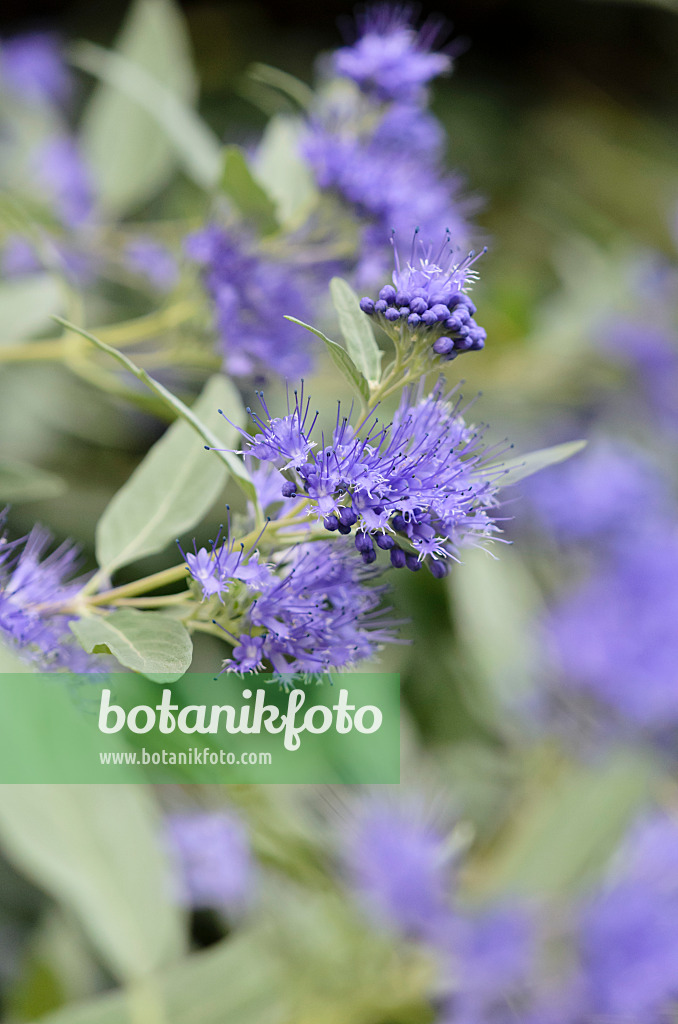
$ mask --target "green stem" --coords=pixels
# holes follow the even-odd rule
[[[184,562],[177,565],[131,582],[91,596],[87,588],[93,583],[92,579],[75,599],[76,601],[86,599],[87,603],[93,606],[110,604],[121,598],[136,596],[182,580],[186,578],[187,566]]]
[[[96,334],[108,344],[124,347],[153,337],[165,331],[170,330],[190,320],[195,311],[192,303],[186,300],[165,309],[117,324],[104,326],[96,328]],[[60,361],[72,354],[72,339],[63,334],[55,337],[0,347],[0,362],[23,362],[40,360],[51,361]],[[209,364],[214,366],[214,358]]]
[[[116,603],[121,599],[131,598],[179,581],[185,579],[188,568],[186,563],[181,563],[137,580],[107,590],[100,593],[92,593],[101,581],[102,575],[106,570],[99,570],[72,601],[69,606],[81,606],[84,602],[90,606],[110,605]],[[269,523],[268,534],[276,537],[282,529],[304,524],[306,520],[295,516],[296,508],[288,517]],[[259,536],[260,530],[256,528],[234,543],[234,548],[250,546]],[[186,595],[163,595],[167,599],[171,598],[175,600]],[[284,534],[281,539],[286,545],[288,540]],[[153,598],[157,601],[161,598]]]

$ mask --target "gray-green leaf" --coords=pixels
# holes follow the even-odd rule
[[[238,146],[230,145],[224,151],[221,187],[245,218],[254,223],[262,235],[270,234],[278,229],[275,204],[263,187],[255,180],[242,150]]]
[[[162,1021],[168,1024],[257,1024],[280,1024],[291,1019],[289,1007],[280,995],[283,988],[279,961],[267,946],[268,936],[260,933],[248,934],[241,931],[206,951],[195,953],[171,969],[162,972],[155,987],[139,994],[148,1004],[145,1014],[141,1004],[136,1017],[131,1017],[130,995],[119,991],[106,994],[78,1006],[65,1007],[41,1019],[46,1024],[129,1024],[131,1019],[142,1021]]]
[[[258,149],[253,169],[255,176],[269,195],[273,197],[277,208],[277,218],[282,225],[289,229],[301,226],[319,199],[316,186],[308,166],[299,153],[303,124],[300,120],[283,115],[277,115],[269,121]]]
[[[55,497],[63,493],[66,489],[66,482],[57,475],[22,462],[2,459],[0,463],[0,502],[18,502]]]
[[[329,284],[334,306],[338,316],[340,328],[346,344],[346,348],[352,360],[367,380],[371,383],[377,383],[381,375],[381,362],[382,354],[376,342],[369,318],[360,309],[358,297],[349,284],[342,278],[334,277]]]
[[[101,80],[102,84],[95,93],[85,113],[83,123],[83,143],[88,160],[94,169],[102,204],[108,212],[118,215],[131,209],[152,196],[171,174],[178,157],[189,175],[202,187],[213,187],[219,176],[221,147],[217,138],[190,106],[196,93],[195,77],[182,15],[170,0],[137,0],[128,17],[115,51],[109,51],[90,43],[79,43],[72,51],[72,63]]]
[[[104,616],[93,616],[70,622],[71,629],[87,653],[104,653],[108,651],[115,656],[122,665],[142,674],[154,682],[165,683],[176,681],[189,669],[192,657],[192,642],[189,634],[182,622],[157,612],[143,612],[136,609],[123,609]]]
[[[509,459],[496,466],[497,470],[501,469],[504,473],[496,478],[499,486],[504,487],[512,485],[550,466],[566,460],[581,451],[588,443],[585,439],[560,444]]]
[[[151,449],[126,483],[115,495],[101,517],[96,529],[96,550],[99,563],[108,573],[141,557],[161,551],[180,534],[194,526],[206,513],[219,495],[226,482],[228,470],[222,461],[204,450],[191,426],[183,421],[176,421]],[[211,428],[219,431],[222,446],[233,444],[235,432],[218,413],[221,407],[233,422],[241,423],[244,413],[238,392],[226,377],[217,374],[209,380],[194,407],[196,413]]]
[[[47,273],[36,273],[19,278],[0,281],[0,344],[17,342],[28,338],[49,324],[49,319],[52,315],[60,312],[64,306],[65,296],[57,277]]]
[[[123,981],[134,981],[181,957],[184,947],[182,918],[168,896],[169,865],[158,841],[161,823],[150,789],[137,785],[7,785],[0,787],[0,839],[4,851],[17,867],[78,917],[82,925],[114,974]]]
[[[344,377],[357,391],[362,399],[369,402],[369,386],[365,378],[353,362],[346,350],[314,327],[289,315],[284,318],[297,324],[309,331],[323,341],[332,360]]]

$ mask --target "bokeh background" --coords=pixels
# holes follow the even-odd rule
[[[266,1024],[270,1022],[469,1022],[614,1020],[652,1024],[678,1014],[678,546],[675,499],[678,414],[678,11],[673,3],[461,1],[420,7],[444,15],[457,56],[453,75],[436,83],[431,104],[448,135],[447,159],[477,198],[476,240],[489,246],[473,296],[489,338],[486,350],[454,362],[447,377],[463,384],[494,440],[508,436],[522,452],[581,437],[590,440],[586,452],[515,489],[504,507],[506,545],[495,545],[496,560],[473,550],[442,584],[424,573],[397,576],[394,601],[411,643],[387,652],[379,665],[401,672],[403,695],[403,781],[398,793],[237,786],[226,791],[113,791],[9,794],[0,823],[0,1008],[6,1021]],[[90,560],[96,519],[165,426],[155,414],[52,363],[0,362],[0,434],[3,457],[34,466],[40,482],[5,480],[14,536],[41,521],[59,538],[74,537]],[[318,54],[340,45],[350,7],[333,3],[185,3],[182,9],[201,85],[200,112],[224,140],[250,146],[264,129],[268,113],[246,71],[254,61],[269,64],[311,83]],[[0,38],[42,28],[110,46],[127,11],[126,3],[4,2]],[[133,213],[148,224],[202,215],[192,186],[180,178]],[[210,880],[189,913],[171,884],[160,884],[167,848],[175,873],[202,871]],[[166,823],[198,809],[213,816],[189,840]],[[197,649],[195,668],[210,672],[224,652],[207,636]],[[313,393],[331,404],[337,394],[331,374],[319,367]],[[146,311],[127,295],[109,293],[104,300],[131,317]],[[86,106],[92,83],[82,75],[73,116]],[[423,926],[451,901],[438,934]],[[192,387],[174,366],[163,380]],[[159,555],[141,566],[148,573],[169,563]]]

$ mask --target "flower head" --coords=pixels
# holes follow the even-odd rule
[[[676,666],[678,662],[678,538],[674,524],[656,524],[647,534],[639,533],[632,544],[619,546],[600,563],[590,579],[573,587],[550,611],[546,624],[546,637],[557,673],[570,692],[587,698],[606,713],[605,719],[610,725],[610,711],[616,716],[618,727],[641,727],[656,735],[678,725],[678,692],[676,688]]]
[[[50,198],[56,214],[65,226],[75,228],[81,225],[91,217],[94,207],[94,191],[89,172],[76,141],[68,135],[59,135],[51,139],[41,147],[35,158],[37,176],[40,183]]]
[[[621,853],[620,867],[600,890],[588,899],[582,909],[579,924],[579,946],[590,1014],[602,1016],[627,1015],[634,1019],[657,1020],[670,1015],[669,1008],[678,997],[678,874],[676,856],[678,849],[678,824],[662,815],[656,815],[634,829]]]
[[[358,20],[360,35],[353,45],[339,49],[334,56],[334,70],[337,75],[351,79],[365,92],[385,101],[409,101],[421,99],[425,86],[434,78],[449,71],[452,65],[450,55],[431,51],[439,32],[439,25],[430,23],[418,32],[412,25],[413,8],[409,6],[381,3],[370,6]]]
[[[315,543],[292,548],[279,567],[278,572],[256,588],[259,592],[241,623],[242,630],[230,658],[224,662],[224,669],[246,673],[260,669],[266,661],[281,675],[301,673],[319,674],[337,668],[346,667],[371,656],[385,643],[394,641],[393,626],[382,606],[383,588],[374,586],[375,573],[353,558],[350,545],[338,542]]]
[[[460,260],[450,242],[449,233],[439,252],[434,255],[432,246],[424,244],[415,230],[410,257],[406,264],[402,264],[394,241],[395,270],[392,277],[393,283],[382,288],[376,301],[366,296],[361,301],[361,308],[366,314],[377,318],[387,333],[399,335],[403,327],[413,336],[424,341],[435,354],[448,361],[464,352],[483,349],[487,333],[473,320],[477,309],[465,291],[476,276],[472,266],[479,256],[472,252]]]
[[[173,288],[177,281],[178,271],[176,260],[170,251],[163,245],[154,239],[146,237],[139,237],[130,242],[126,247],[124,255],[125,262],[129,269],[145,278],[153,287],[162,292],[169,291]]]
[[[460,196],[462,180],[444,170],[441,158],[441,136],[437,123],[431,116],[409,105],[389,110],[375,123],[373,118],[364,119],[352,111],[322,111],[311,120],[302,148],[321,189],[333,192],[352,209],[359,222],[363,222],[357,278],[369,286],[378,281],[387,270],[384,242],[393,229],[401,237],[409,237],[418,226],[423,236],[432,238],[445,224],[457,244],[464,244],[470,233],[468,219],[470,204]]]
[[[31,32],[4,41],[0,48],[0,84],[27,103],[63,106],[71,96],[73,83],[63,56],[59,39],[51,33]]]
[[[246,239],[213,224],[187,238],[185,247],[189,256],[201,266],[204,285],[213,304],[215,325],[220,338],[225,368],[234,376],[261,379],[269,376],[271,372],[284,376],[296,376],[308,370],[310,361],[307,341],[303,332],[283,318],[289,311],[303,319],[306,303],[291,271],[282,264],[260,256]]]
[[[367,565],[376,559],[375,547],[388,552],[392,566],[418,569],[425,560],[435,575],[445,575],[447,558],[461,546],[493,535],[497,528],[491,513],[497,502],[494,474],[484,467],[479,431],[467,426],[461,414],[460,405],[443,396],[440,384],[427,396],[421,383],[418,389],[406,389],[392,422],[383,426],[371,415],[357,432],[342,415],[340,405],[331,439],[322,436],[319,445],[310,438],[317,418],[310,419],[309,406],[295,391],[295,407],[284,417],[271,419],[262,398],[262,408],[266,418],[253,417],[261,431],[252,437],[245,433],[250,453],[275,466],[285,467],[287,479],[280,490],[284,498],[306,498],[308,514],[320,520],[328,531],[349,534],[355,527],[355,545]]]
[[[344,858],[349,881],[371,917],[412,937],[427,938],[438,931],[442,921],[448,918],[453,877],[444,837],[437,829],[423,822],[413,808],[390,806],[385,802],[373,800],[366,803],[345,843]]]
[[[18,277],[37,272],[41,269],[41,264],[33,244],[26,238],[17,234],[11,234],[5,240],[0,253],[0,271],[4,277]]]
[[[46,556],[52,537],[48,531],[36,525],[26,537],[13,541],[7,540],[5,533],[0,536],[0,633],[18,652],[21,657],[34,662],[42,669],[67,669],[73,671],[92,671],[101,666],[102,661],[95,656],[88,656],[75,644],[68,624],[75,616],[62,612],[59,608],[80,590],[83,580],[72,577],[78,566],[78,550],[72,543],[65,542]],[[0,518],[4,522],[4,513]]]
[[[167,835],[172,853],[176,862],[178,894],[183,905],[199,908],[209,907],[229,912],[241,912],[251,900],[254,882],[253,862],[246,830],[243,823],[235,815],[221,811],[212,813],[207,812],[174,814],[167,820]]]
[[[194,540],[194,552],[185,552],[179,547],[192,578],[200,585],[204,598],[215,596],[222,597],[235,582],[239,582],[254,590],[258,590],[267,585],[271,576],[271,568],[264,563],[260,563],[255,541],[246,553],[243,544],[236,546],[231,536],[229,511],[229,524],[227,540],[222,540],[222,525],[209,550],[205,548],[198,549]]]
[[[541,525],[560,542],[594,539],[625,541],[630,525],[635,523],[641,509],[646,523],[663,514],[669,502],[667,487],[646,457],[629,446],[603,438],[588,446],[582,454],[530,479],[526,489]]]

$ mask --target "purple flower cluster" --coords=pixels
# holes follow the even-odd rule
[[[621,724],[660,733],[678,726],[678,689],[675,684],[678,660],[678,533],[673,522],[636,534],[633,544],[620,545],[597,564],[595,573],[582,584],[577,585],[552,608],[546,622],[546,637],[558,676],[570,691],[585,697],[609,713],[614,712]]]
[[[73,137],[66,134],[55,136],[42,146],[34,158],[37,179],[50,201],[59,220],[68,228],[77,228],[91,219],[94,209],[94,190],[90,175],[76,141]]]
[[[527,910],[503,904],[477,913],[464,909],[452,898],[456,874],[445,836],[423,820],[414,808],[390,806],[384,801],[372,800],[364,805],[344,845],[344,859],[348,881],[368,915],[378,924],[432,947],[438,960],[443,1003],[439,1020],[447,1022],[502,1020],[498,1013],[516,1002],[534,965],[533,924]]]
[[[678,821],[663,814],[656,813],[636,825],[620,853],[618,870],[585,903],[579,914],[578,931],[582,999],[587,1017],[657,1021],[671,1018],[678,1001]]]
[[[318,673],[349,665],[372,656],[382,644],[396,639],[382,604],[384,588],[373,585],[375,573],[354,559],[349,545],[337,543],[315,543],[298,545],[274,565],[260,563],[257,550],[234,549],[232,543],[222,544],[218,536],[210,551],[204,548],[185,556],[191,577],[200,585],[205,599],[216,595],[225,606],[224,613],[217,612],[220,620],[225,618],[230,628],[226,630],[234,645],[232,657],[224,662],[224,669],[244,673],[259,671],[267,664],[278,674]]]
[[[392,566],[417,571],[425,560],[435,577],[447,574],[447,559],[462,545],[491,537],[498,529],[491,513],[497,504],[495,475],[484,466],[479,431],[465,424],[458,401],[453,405],[442,393],[442,381],[426,396],[422,381],[418,388],[406,389],[391,423],[383,427],[372,414],[357,432],[339,410],[329,445],[323,434],[320,446],[312,438],[317,417],[310,417],[310,400],[295,391],[295,406],[283,417],[272,419],[261,396],[264,419],[252,413],[260,432],[247,438],[249,454],[282,470],[287,478],[281,493],[286,498],[306,499],[308,514],[317,517],[328,530],[348,534],[355,528],[355,544],[366,564],[376,561],[376,547],[388,552]]]
[[[545,958],[556,953],[550,969],[544,970],[545,960],[536,956],[539,907],[516,902],[471,908],[456,895],[456,872],[444,834],[423,821],[419,808],[391,805],[376,797],[362,804],[342,847],[346,879],[365,913],[381,928],[385,927],[432,949],[438,965],[439,1024],[459,1024],[470,1021],[487,1024],[520,1019],[533,1024],[579,1024],[596,1019],[654,1021],[671,1019],[678,1003],[678,820],[655,811],[635,824],[606,875],[574,902],[566,918],[551,910]]]
[[[30,105],[46,104],[63,107],[71,97],[73,84],[71,76],[63,58],[62,49],[59,39],[54,34],[45,32],[31,32],[3,41],[0,47],[0,86]]]
[[[49,605],[58,606],[73,597],[82,586],[82,580],[72,578],[78,566],[78,551],[71,543],[65,542],[45,558],[52,539],[48,531],[36,525],[27,536],[10,542],[3,531],[0,537],[0,633],[23,659],[35,662],[42,670],[63,669],[76,672],[94,671],[101,666],[103,660],[88,655],[73,642],[68,623],[74,616],[60,612],[50,613]],[[0,518],[4,522],[5,513]]]
[[[367,94],[376,96],[381,101],[413,102],[421,98],[422,91],[432,79],[451,70],[452,60],[448,54],[432,51],[439,35],[439,25],[432,21],[417,32],[412,25],[413,8],[381,3],[370,7],[357,19],[360,35],[354,44],[340,49],[334,54],[333,65],[335,74],[352,80]]]
[[[432,246],[424,244],[415,231],[410,259],[403,268],[394,243],[395,267],[392,284],[382,288],[376,301],[364,296],[359,305],[367,315],[374,316],[388,333],[399,330],[405,324],[410,335],[424,335],[435,353],[448,362],[463,352],[483,349],[487,334],[474,320],[476,307],[464,291],[474,278],[473,264],[478,257],[472,251],[466,258],[457,261],[457,252],[450,246],[449,234],[437,255],[433,256]]]
[[[418,34],[411,25],[412,9],[383,5],[369,10],[360,25],[361,35],[354,46],[338,50],[333,63],[335,74],[355,81],[362,91],[348,97],[343,90],[323,94],[311,118],[301,147],[321,189],[336,194],[363,223],[357,279],[372,286],[385,272],[383,244],[392,229],[401,237],[408,237],[418,225],[425,237],[434,236],[444,224],[459,245],[469,237],[469,203],[460,198],[460,179],[445,172],[443,161],[444,134],[438,121],[426,109],[426,83],[450,67],[450,57],[430,52],[431,33]]]
[[[290,269],[282,264],[260,256],[248,240],[213,224],[188,237],[185,244],[187,254],[201,267],[204,285],[213,305],[215,326],[221,341],[225,368],[232,376],[259,379],[267,378],[273,373],[283,377],[299,375],[309,368],[310,360],[308,344],[303,332],[284,319],[285,313],[293,313],[303,319],[306,303]]]
[[[161,292],[170,291],[178,281],[178,268],[176,260],[168,248],[151,237],[139,237],[129,242],[125,249],[124,259],[127,266],[130,270],[146,279],[152,287]]]
[[[526,490],[539,524],[561,543],[600,540],[610,542],[624,541],[628,534],[629,526],[636,518],[641,508],[645,526],[663,516],[668,508],[670,500],[667,487],[646,456],[628,444],[601,438],[586,446],[586,450],[574,458],[533,477],[526,483]]]
[[[179,900],[184,905],[196,908],[213,908],[232,914],[242,912],[251,901],[254,882],[254,867],[245,825],[234,815],[222,810],[218,812],[190,812],[173,814],[167,821],[167,837],[176,867],[176,880]]]

